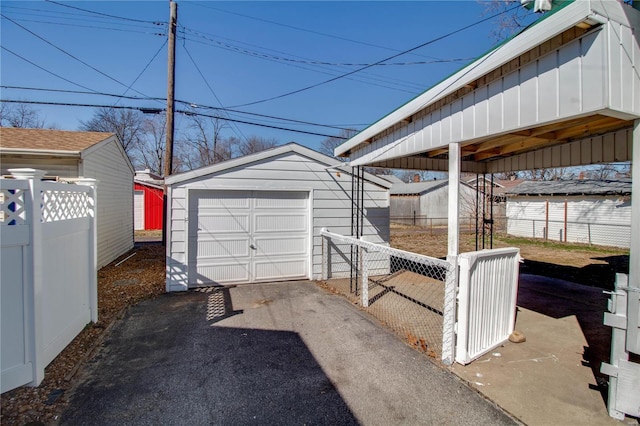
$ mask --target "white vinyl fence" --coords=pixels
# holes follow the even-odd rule
[[[12,169],[13,179],[0,179],[0,214],[1,268],[0,272],[1,334],[1,393],[26,384],[37,386],[44,377],[44,369],[90,321],[97,322],[96,226],[96,192],[94,179],[82,179],[76,184],[40,181],[45,171],[30,169]]]
[[[465,253],[459,255],[460,278],[458,294],[458,308],[456,344],[456,362],[466,365],[506,341],[514,330],[519,270],[519,248],[504,248]]]
[[[410,344],[447,364],[454,362],[466,364],[507,340],[514,328],[519,267],[519,249],[512,248],[463,253],[458,258],[459,275],[450,262],[373,243],[323,230],[323,278],[328,286],[350,298],[406,339]],[[337,251],[340,262],[335,262]],[[334,264],[341,267],[334,271]]]

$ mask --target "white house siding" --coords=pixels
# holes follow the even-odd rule
[[[167,291],[185,291],[189,286],[187,262],[188,238],[187,226],[189,190],[217,189],[263,191],[302,191],[309,192],[312,236],[310,279],[320,279],[322,274],[322,238],[319,233],[323,227],[333,232],[346,235],[351,235],[351,175],[331,169],[327,169],[327,165],[295,152],[286,152],[281,155],[246,164],[241,166],[169,185],[168,196],[171,201],[168,218],[169,224],[169,241],[167,265]],[[389,200],[388,189],[371,183],[367,181],[365,185],[365,210],[364,235],[370,242],[389,242]],[[344,261],[339,253],[334,253],[334,267],[339,263]]]
[[[79,174],[78,162],[79,158],[74,157],[70,158],[46,156],[48,157],[26,156],[21,156],[6,154],[0,158],[2,175],[10,175],[8,170],[14,168],[33,168],[46,171],[46,176],[56,176],[62,178],[77,178]]]
[[[106,265],[133,247],[133,178],[134,172],[126,159],[126,155],[115,139],[111,139],[109,142],[97,144],[87,150],[81,164],[81,176],[98,179],[97,190],[98,218],[97,216],[97,238],[98,268]]]
[[[507,204],[507,232],[512,235],[525,237],[544,238],[546,232],[550,240],[564,241],[573,242],[620,247],[630,247],[631,202],[628,197],[616,196],[604,196],[600,197],[590,196],[547,197],[541,196],[519,196],[508,199]],[[565,226],[565,201],[566,205],[566,229]]]

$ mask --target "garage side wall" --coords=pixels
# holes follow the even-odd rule
[[[290,152],[188,181],[171,185],[169,190],[167,268],[167,291],[183,291],[188,289],[189,285],[187,274],[188,269],[188,221],[189,190],[215,190],[290,191],[308,191],[311,204],[310,242],[311,247],[309,279],[320,279],[322,274],[322,238],[319,234],[323,228],[345,235],[351,235],[351,175],[331,169],[326,170],[327,165],[294,152]],[[368,182],[365,186],[365,212],[364,235],[369,241],[385,243],[389,242],[389,195],[387,189]],[[344,254],[337,249],[333,254],[336,258],[334,263],[344,262]]]
[[[98,207],[97,226],[97,236],[98,268],[106,265],[129,250],[133,248],[133,172],[124,156],[117,142],[114,138],[113,140],[86,154],[81,167],[81,172],[84,177],[94,178],[98,180],[97,189],[97,203]]]

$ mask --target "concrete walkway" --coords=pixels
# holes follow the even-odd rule
[[[409,424],[490,425],[514,424],[513,420],[455,376],[432,363],[425,355],[412,349],[341,297],[328,293],[308,281],[258,285],[247,285],[225,290],[164,295],[136,306],[114,327],[99,354],[86,368],[81,381],[70,399],[70,406],[62,415],[61,424],[277,424],[386,425]]]
[[[619,422],[608,416],[606,404],[593,372],[599,372],[600,362],[609,360],[610,329],[602,324],[603,314],[606,310],[608,297],[602,290],[557,279],[521,274],[519,283],[518,306],[515,328],[525,334],[526,342],[517,344],[508,342],[466,366],[454,364],[453,371],[504,409],[528,425],[638,425],[634,418]]]

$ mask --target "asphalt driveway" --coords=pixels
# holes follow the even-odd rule
[[[309,281],[240,286],[230,289],[210,289],[179,294],[167,294],[134,306],[112,330],[99,354],[86,366],[80,383],[70,397],[70,405],[61,418],[61,424],[78,425],[101,424],[222,424],[325,424],[329,425],[452,424],[514,424],[513,420],[452,374],[429,361],[424,354],[415,351],[343,298],[326,292]]]

